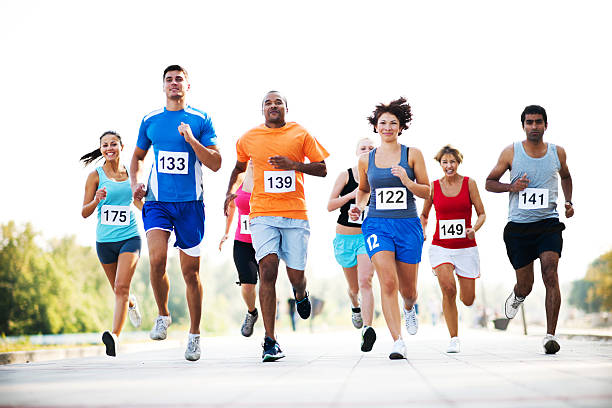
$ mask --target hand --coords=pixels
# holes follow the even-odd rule
[[[229,216],[229,208],[230,204],[237,196],[236,194],[232,193],[228,193],[224,202],[224,214],[226,217]]]
[[[421,218],[421,222],[423,233],[424,241],[428,240],[427,239],[426,228],[427,230],[428,221]]]
[[[273,157],[269,157],[268,162],[270,164],[276,169],[285,170],[295,170],[296,168],[296,162],[293,161],[286,157],[282,156],[271,156]]]
[[[472,228],[467,228],[466,231],[466,235],[468,239],[473,240],[475,239],[475,230]]]
[[[228,235],[226,233],[221,239],[220,243],[219,244],[219,251],[223,250],[222,249],[222,246],[227,239],[228,239]]]
[[[187,143],[191,143],[191,141],[195,140],[195,137],[194,137],[191,129],[189,124],[186,124],[182,122],[181,123],[178,127],[179,132],[184,138]]]
[[[362,212],[362,211],[357,205],[350,210],[349,211],[349,216],[352,221],[356,221],[359,219]]]
[[[143,200],[146,194],[146,189],[143,183],[137,183],[133,189],[133,198],[136,200]]]
[[[95,194],[95,198],[94,199],[96,203],[98,203],[105,199],[107,195],[106,188],[106,187],[101,188],[103,189],[98,189]]]
[[[565,202],[565,214],[566,218],[571,218],[574,214],[574,209],[572,204],[568,202]]]
[[[395,165],[391,167],[391,171],[392,175],[398,177],[405,186],[409,183],[410,180],[407,175],[406,170],[401,166]]]
[[[510,192],[517,192],[522,191],[526,188],[528,187],[530,181],[527,177],[526,172],[521,178],[516,180],[510,184]]]

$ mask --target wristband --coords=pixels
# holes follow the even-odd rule
[[[566,199],[565,204],[568,204],[573,207],[573,204],[571,200],[567,200]]]

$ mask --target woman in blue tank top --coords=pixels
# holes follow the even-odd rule
[[[87,165],[102,157],[105,159],[104,164],[89,174],[86,183],[82,215],[85,219],[97,211],[96,248],[98,257],[115,294],[115,305],[112,331],[105,331],[102,336],[102,340],[106,347],[106,355],[116,356],[118,345],[118,338],[125,322],[127,313],[134,327],[140,327],[141,317],[135,296],[130,294],[130,285],[139,257],[141,242],[134,214],[130,207],[132,200],[132,193],[127,169],[120,162],[120,154],[123,147],[120,135],[115,132],[107,131],[100,138],[100,148],[82,156],[80,160]],[[133,203],[141,210],[142,201]]]
[[[416,334],[418,328],[415,307],[417,296],[417,278],[423,243],[423,231],[416,209],[414,195],[426,199],[430,195],[429,182],[422,153],[417,148],[410,148],[398,143],[398,137],[408,126],[412,118],[411,109],[403,97],[386,105],[382,104],[377,106],[369,120],[381,139],[381,145],[366,155],[362,155],[359,160],[359,188],[357,192],[356,207],[351,210],[350,215],[353,220],[358,218],[370,199],[368,215],[362,225],[362,230],[366,245],[366,249],[376,269],[381,287],[381,302],[386,322],[394,342],[389,358],[394,359],[406,359],[406,349],[401,334],[401,320],[398,302],[398,290],[403,299],[406,327],[409,334]]]
[[[340,213],[337,221],[335,238],[333,242],[335,258],[342,268],[348,285],[348,293],[352,306],[352,322],[355,328],[362,329],[361,351],[370,351],[376,339],[375,333],[372,325],[374,306],[374,298],[372,290],[373,267],[367,254],[361,228],[365,213],[356,221],[352,221],[348,215],[350,208],[355,207],[355,199],[358,186],[358,179],[357,165],[340,173],[334,185],[329,199],[327,208],[330,212],[340,208]],[[374,148],[374,144],[370,138],[364,138],[358,141],[356,152],[357,156],[368,153]],[[359,299],[361,293],[361,305]]]

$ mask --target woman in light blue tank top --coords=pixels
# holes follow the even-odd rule
[[[131,208],[132,194],[129,177],[127,170],[120,162],[120,155],[123,145],[119,134],[108,130],[100,138],[100,148],[82,156],[80,160],[86,165],[102,157],[105,159],[104,164],[90,173],[86,181],[85,194],[82,210],[82,215],[85,219],[97,211],[96,247],[99,259],[115,294],[115,305],[112,331],[105,331],[101,339],[106,346],[106,355],[116,356],[119,336],[128,314],[134,327],[140,326],[141,318],[135,295],[129,294],[131,281],[139,258],[141,242],[134,214]],[[137,207],[142,209],[142,202],[136,202]]]
[[[421,223],[416,210],[415,197],[428,198],[430,193],[429,182],[422,153],[417,148],[409,148],[398,143],[398,136],[407,128],[412,117],[411,109],[403,97],[386,105],[382,104],[378,105],[369,120],[381,138],[381,146],[367,154],[363,154],[359,160],[359,171],[360,179],[355,208],[350,213],[352,219],[356,219],[364,209],[369,197],[370,201],[368,214],[362,225],[362,230],[366,245],[366,250],[374,265],[380,281],[383,313],[394,342],[389,358],[394,359],[404,359],[406,354],[405,345],[401,335],[401,317],[398,302],[398,290],[403,299],[406,327],[409,334],[416,334],[418,327],[415,306],[417,295],[417,278],[424,237]]]

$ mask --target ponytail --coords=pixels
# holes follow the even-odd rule
[[[98,148],[82,156],[79,160],[86,166],[99,159],[102,155],[100,148]],[[120,144],[122,144],[121,136],[117,132],[113,131],[105,131],[100,137],[100,141],[104,136],[108,135],[112,135],[116,136],[119,140]]]

